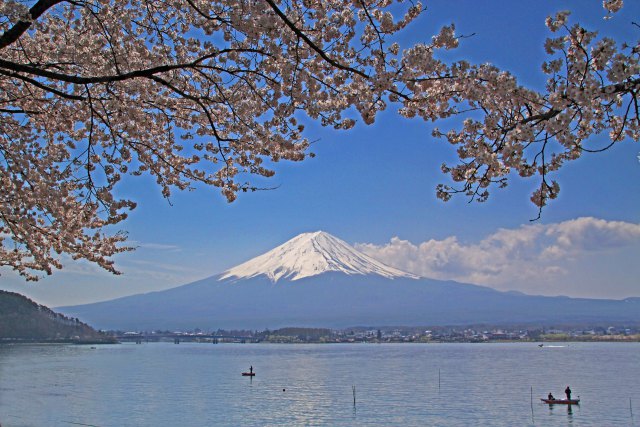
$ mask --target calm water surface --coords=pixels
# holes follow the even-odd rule
[[[573,343],[541,348],[534,344],[362,344],[310,345],[150,343],[100,346],[46,345],[0,346],[0,423],[2,427],[87,425],[105,427],[140,426],[487,426],[640,426],[640,343],[600,344]],[[560,398],[567,384],[582,401],[579,407],[549,407],[538,402],[551,391]],[[239,374],[251,365],[258,375],[252,380]],[[356,404],[353,403],[353,385],[356,390]]]

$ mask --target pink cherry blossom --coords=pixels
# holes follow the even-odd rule
[[[277,161],[301,161],[312,155],[301,118],[303,114],[325,126],[346,130],[352,128],[357,118],[369,124],[390,104],[397,104],[401,115],[433,121],[457,115],[462,117],[460,129],[433,133],[457,147],[460,163],[441,167],[460,188],[444,183],[436,192],[445,201],[458,191],[480,201],[487,200],[491,186],[505,187],[511,172],[541,180],[531,200],[540,207],[558,195],[559,185],[549,175],[586,151],[599,151],[626,138],[639,139],[637,93],[640,84],[637,46],[624,46],[570,22],[567,11],[546,21],[553,34],[544,45],[551,59],[541,66],[548,78],[546,92],[536,92],[521,86],[514,75],[488,64],[476,65],[463,61],[446,63],[437,58],[439,49],[455,49],[460,42],[453,24],[435,30],[431,43],[400,47],[393,35],[405,28],[423,12],[422,4],[390,1],[298,0],[288,2],[229,0],[107,0],[79,1],[53,0],[0,0],[0,266],[8,266],[32,281],[61,267],[61,254],[88,260],[116,274],[112,255],[128,250],[125,233],[112,231],[136,205],[133,201],[118,199],[113,191],[124,176],[152,175],[166,198],[197,183],[217,187],[230,203],[240,192],[258,191],[262,177],[272,177]],[[609,15],[622,7],[621,0],[603,2]],[[591,147],[591,136],[608,136],[605,147]]]

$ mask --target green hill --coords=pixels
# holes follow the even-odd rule
[[[114,342],[112,338],[100,333],[76,318],[71,318],[55,312],[47,307],[40,305],[20,294],[0,290],[0,342],[64,342],[103,343]]]

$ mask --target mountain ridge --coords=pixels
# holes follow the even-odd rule
[[[443,325],[526,323],[537,324],[620,322],[640,323],[640,298],[621,300],[600,300],[579,298],[535,296],[511,292],[502,292],[488,287],[418,277],[387,266],[362,254],[341,240],[323,232],[302,234],[263,254],[217,275],[171,289],[124,297],[99,303],[59,308],[62,312],[81,318],[102,329],[139,330],[168,329],[270,329],[289,326],[338,328],[364,324],[377,325]]]
[[[13,342],[67,342],[71,341],[78,342],[113,342],[113,339],[101,334],[77,318],[71,318],[55,312],[49,308],[34,301],[18,293],[0,290],[0,341]]]
[[[289,326],[342,328],[357,325],[428,325],[505,324],[512,323],[546,325],[565,323],[596,324],[602,321],[640,323],[640,299],[614,300],[599,300],[507,294],[487,287],[426,279],[399,279],[391,280],[378,276],[347,275],[335,272],[303,278],[297,282],[285,281],[274,283],[264,276],[234,282],[215,276],[172,289],[125,297],[115,300],[81,306],[59,308],[63,313],[80,317],[103,329],[136,330],[168,329],[172,330],[199,329],[270,329]]]
[[[331,271],[336,271],[351,275],[356,274],[366,275],[375,274],[389,278],[406,277],[418,279],[417,276],[386,265],[357,250],[340,239],[323,231],[300,234],[271,250],[223,272],[219,280],[230,278],[245,279],[265,274],[273,283],[283,278],[293,281]]]

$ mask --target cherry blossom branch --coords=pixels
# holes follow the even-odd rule
[[[368,79],[368,75],[361,71],[345,65],[341,64],[328,56],[326,52],[315,44],[309,37],[292,22],[288,18],[272,0],[265,0],[265,1],[275,13],[285,24],[292,31],[301,39],[324,60],[332,66],[361,76]]]
[[[45,13],[49,9],[66,0],[40,0],[32,6],[28,11],[28,18],[23,20],[19,20],[15,25],[3,33],[0,37],[0,50],[5,48],[15,42],[31,27],[32,23]]]
[[[456,36],[454,24],[442,27],[429,43],[406,47],[389,41],[424,11],[419,3],[408,5],[404,16],[396,20],[392,13],[399,8],[387,2],[326,2],[217,0],[151,1],[114,0],[110,3],[69,0],[37,0],[31,9],[14,1],[0,9],[0,116],[0,200],[0,265],[9,265],[28,279],[61,267],[60,253],[88,260],[114,272],[112,256],[123,249],[124,233],[103,233],[106,226],[121,223],[136,203],[113,196],[122,177],[152,174],[165,197],[196,182],[218,188],[229,202],[240,192],[268,188],[252,181],[272,176],[280,160],[299,161],[312,156],[299,113],[323,125],[341,129],[354,127],[356,113],[369,125],[388,104],[400,104],[400,114],[432,121],[459,115],[462,128],[447,132],[433,131],[456,147],[460,164],[441,167],[460,188],[442,185],[436,192],[444,200],[461,191],[472,201],[486,201],[491,187],[505,187],[512,174],[541,180],[531,200],[540,208],[558,193],[551,174],[586,151],[601,151],[586,145],[593,136],[608,134],[612,145],[625,138],[640,140],[638,48],[618,47],[613,41],[567,23],[566,13],[549,19],[549,28],[563,33],[544,44],[551,59],[542,66],[548,78],[546,91],[523,89],[511,74],[488,64],[474,65],[461,61],[448,64],[437,58],[439,49],[455,49],[464,36]],[[621,0],[608,0],[605,5],[610,14],[619,11]]]

